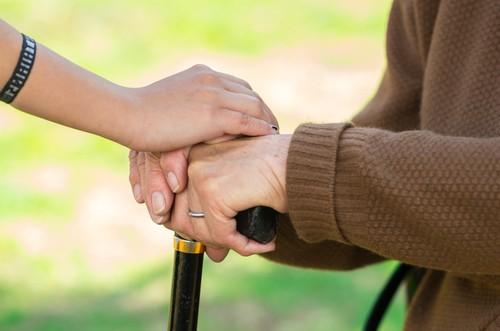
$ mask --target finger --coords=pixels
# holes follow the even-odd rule
[[[234,82],[230,80],[224,79],[222,81],[223,88],[228,91],[236,93],[245,94],[251,96],[255,96],[255,92],[247,87],[243,85]]]
[[[144,201],[141,190],[139,170],[137,164],[137,160],[138,152],[130,149],[129,156],[129,180],[135,200],[139,203],[144,203]]]
[[[208,141],[205,142],[205,144],[217,144],[223,142],[232,140],[238,137],[237,135],[227,135],[227,134],[218,138],[212,139]]]
[[[226,245],[235,251],[239,254],[243,256],[249,256],[255,254],[261,254],[270,252],[275,250],[275,241],[266,244],[262,244],[248,238],[237,232],[227,238]]]
[[[263,120],[252,117],[249,115],[244,113],[228,110],[222,115],[224,119],[216,124],[223,126],[220,129],[223,130],[225,134],[235,135],[258,136],[276,134],[277,132],[277,127]]]
[[[264,109],[263,103],[261,101],[258,97],[251,95],[236,93],[228,91],[223,91],[221,99],[221,107],[247,114],[260,119],[267,120],[267,115]]]
[[[168,221],[163,224],[162,225],[167,229],[171,231],[175,232],[175,235],[176,234],[183,239],[190,240],[192,240],[189,236],[185,234],[178,231],[175,231],[172,227],[171,220],[173,217],[172,215],[172,218]],[[173,215],[173,208],[171,212]]]
[[[151,210],[150,205],[151,204],[148,204],[146,199],[144,199],[145,195],[144,188],[146,188],[146,152],[139,152],[137,156],[137,166],[139,171],[140,183],[142,191],[142,195],[145,202],[146,202],[146,206],[151,219],[153,219],[154,215]]]
[[[138,152],[136,159],[136,163],[138,171],[139,177],[139,181],[141,188],[141,192],[142,198],[145,202],[143,191],[143,190],[145,186],[145,152]]]
[[[191,221],[188,215],[189,206],[188,203],[187,191],[184,191],[176,195],[174,207],[173,206],[171,221],[167,224],[169,224],[169,228],[177,233],[181,234],[182,237],[188,239],[193,239],[193,230]]]
[[[269,120],[267,121],[272,124],[276,127],[276,130],[279,134],[279,124],[274,114],[268,106],[258,94],[256,92],[257,97],[261,100],[262,104],[263,104],[264,110],[268,116]]]
[[[209,235],[200,240],[201,241],[208,246],[222,247],[232,249],[242,256],[249,256],[253,254],[260,254],[269,252],[274,250],[275,246],[274,242],[266,244],[262,244],[248,238],[238,232],[236,228],[236,220],[224,216],[224,215],[232,212],[229,209],[225,210],[218,210],[217,207],[209,207],[210,203],[207,201],[201,201],[200,204],[202,209],[205,213],[205,224],[208,231]]]
[[[145,158],[145,184],[144,189],[146,202],[152,215],[151,215],[154,222],[158,224],[164,223],[167,221],[173,201],[173,194],[168,187],[160,164],[160,155],[155,153],[146,153]]]
[[[241,94],[245,94],[257,98],[261,102],[263,111],[265,115],[261,118],[278,127],[279,127],[278,122],[276,118],[268,106],[263,100],[258,93],[232,81],[228,80],[223,80],[223,87],[228,91]]]
[[[214,262],[218,263],[223,261],[226,257],[230,251],[226,248],[212,247],[207,246],[206,249],[207,256]]]
[[[237,242],[233,237],[240,237],[240,241],[247,238],[237,232],[235,220],[225,216],[233,213],[231,209],[208,200],[209,199],[214,199],[215,197],[204,195],[203,198],[199,195],[194,185],[190,183],[188,191],[188,194],[190,210],[195,211],[203,211],[205,214],[204,222],[193,222],[193,226],[199,228],[195,230],[196,234],[196,238],[209,247],[221,247],[225,248],[238,249]],[[219,251],[214,257],[218,257]]]
[[[190,147],[181,149],[166,153],[162,153],[160,159],[160,165],[162,169],[163,173],[169,187],[173,193],[178,193],[184,190],[186,186],[187,182],[187,168],[188,166],[187,161],[189,154]]]
[[[205,244],[212,244],[212,238],[205,218],[190,217],[191,222],[193,231],[193,236],[196,240],[201,242]],[[195,212],[199,212],[204,213],[204,210],[200,202],[197,194],[192,185],[190,185],[187,191],[189,208],[189,211]]]
[[[246,81],[242,79],[232,75],[225,73],[220,72],[216,72],[218,75],[224,79],[231,81],[235,83],[243,86],[250,90],[252,90],[252,88],[250,84]]]

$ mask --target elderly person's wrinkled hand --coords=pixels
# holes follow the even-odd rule
[[[256,206],[268,206],[282,213],[287,212],[286,178],[286,168],[287,156],[291,135],[273,135],[263,137],[239,139],[212,145],[205,144],[196,146],[191,150],[188,172],[188,189],[177,195],[171,220],[164,225],[188,238],[203,242],[207,247],[207,253],[213,261],[222,261],[230,248],[243,256],[264,253],[274,250],[274,243],[261,244],[249,239],[237,232],[235,216],[238,212]],[[193,218],[188,215],[188,211],[203,212],[205,218]]]

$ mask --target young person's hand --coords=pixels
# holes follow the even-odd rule
[[[17,93],[12,99],[6,99],[15,107],[28,113],[60,124],[96,134],[119,143],[134,150],[157,152],[169,151],[229,135],[239,135],[254,136],[272,134],[274,117],[259,97],[245,81],[233,76],[215,71],[203,65],[197,65],[191,68],[141,88],[129,88],[118,85],[80,67],[60,56],[41,44],[31,41],[29,53],[32,58],[27,60],[31,65],[30,73],[25,75],[21,89],[15,86],[19,82],[14,78],[9,78],[20,57],[23,40],[21,34],[5,22],[0,19],[0,42],[2,49],[0,56],[0,91],[4,86],[14,86],[10,94]]]
[[[236,231],[235,215],[240,211],[257,206],[268,206],[282,213],[287,212],[286,175],[286,167],[288,151],[291,139],[291,135],[275,135],[264,137],[239,139],[212,145],[202,144],[191,148],[187,190],[176,196],[171,220],[165,223],[165,226],[187,237],[204,243],[207,247],[207,254],[215,261],[223,260],[229,248],[245,256],[253,254],[268,252],[274,249],[274,243],[260,244],[247,238]],[[203,212],[206,216],[201,219],[188,217],[188,210]]]
[[[262,100],[251,88],[247,82],[231,75],[217,72],[204,65],[197,65],[189,69],[142,88],[128,90],[137,118],[126,135],[128,140],[125,144],[134,150],[143,151],[169,151],[226,136],[234,136],[238,135],[255,136],[273,134],[278,129],[273,127],[276,123],[276,119]]]

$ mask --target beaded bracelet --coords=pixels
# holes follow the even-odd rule
[[[18,62],[10,78],[0,93],[0,100],[6,103],[11,103],[15,98],[26,82],[28,78],[32,68],[35,60],[36,50],[36,42],[31,38],[23,34],[22,33],[23,39],[22,46]]]

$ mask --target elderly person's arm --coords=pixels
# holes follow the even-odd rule
[[[500,267],[498,263],[500,228],[498,217],[500,213],[500,138],[470,138],[443,136],[427,131],[410,131],[397,133],[376,129],[350,127],[344,124],[310,125],[301,125],[292,136],[273,136],[233,141],[211,146],[207,145],[196,147],[191,154],[188,191],[176,203],[173,220],[168,226],[213,248],[212,255],[216,260],[223,259],[226,247],[245,255],[273,251],[274,244],[261,245],[244,238],[237,233],[234,217],[237,212],[256,205],[270,206],[282,213],[288,212],[297,237],[305,243],[317,245],[329,240],[372,252],[376,255],[399,260],[414,265],[466,274],[500,274]],[[202,211],[206,214],[204,221],[187,217],[187,209]],[[313,254],[306,257],[312,264],[319,258]]]

